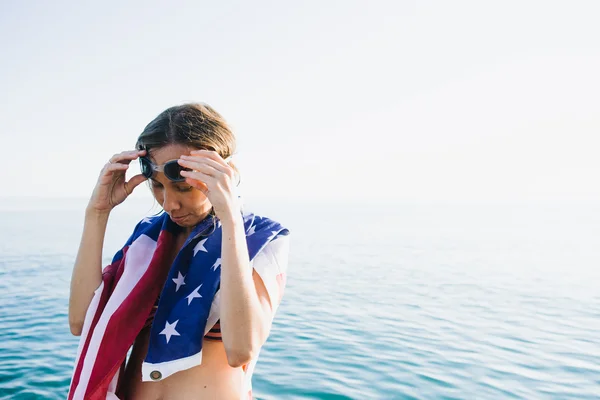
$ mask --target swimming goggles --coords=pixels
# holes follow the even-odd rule
[[[139,157],[141,172],[143,176],[149,179],[155,175],[155,172],[162,172],[170,180],[174,182],[180,182],[185,181],[185,177],[181,176],[180,171],[191,171],[190,168],[183,167],[179,165],[177,159],[171,160],[160,166],[153,163],[149,158],[145,157]],[[224,161],[228,161],[233,157],[229,156]]]

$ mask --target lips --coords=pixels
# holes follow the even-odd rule
[[[186,218],[189,214],[187,215],[182,216],[178,217],[172,216],[171,217],[172,220],[178,222],[176,221],[180,221]]]

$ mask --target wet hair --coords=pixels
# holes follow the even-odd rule
[[[204,103],[188,103],[168,108],[162,112],[147,125],[137,139],[136,146],[137,150],[146,150],[147,155],[151,155],[152,151],[173,144],[188,146],[196,149],[216,151],[222,158],[226,158],[236,153],[236,139],[230,127],[223,117],[211,107]],[[237,177],[237,186],[241,180],[239,171],[231,160],[228,164],[235,170]]]
[[[152,150],[161,148],[171,144],[179,144],[202,150],[210,150],[215,151],[224,159],[236,152],[236,139],[230,127],[221,115],[208,105],[203,103],[189,103],[168,108],[161,113],[147,125],[137,139],[136,148],[140,150],[146,150],[147,154],[151,154]],[[238,172],[237,168],[232,163],[230,165]]]

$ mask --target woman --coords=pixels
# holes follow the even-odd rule
[[[103,168],[86,210],[83,235],[73,271],[69,304],[69,321],[72,334],[81,336],[68,399],[251,399],[251,378],[259,351],[269,335],[273,317],[283,294],[289,247],[289,231],[273,220],[245,212],[234,190],[240,176],[229,158],[235,153],[235,138],[227,124],[215,110],[205,104],[187,104],[167,109],[147,125],[137,141],[136,150],[115,154]],[[152,192],[165,213],[140,221],[124,247],[115,255],[111,264],[102,270],[101,264],[104,235],[111,210],[124,201],[144,180],[149,180]],[[131,161],[139,159],[142,173],[126,181],[125,174]]]

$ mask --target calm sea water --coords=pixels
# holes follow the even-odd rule
[[[262,352],[253,381],[256,398],[266,399],[600,399],[600,208],[588,206],[472,206],[398,205],[394,206],[262,205],[250,209],[278,220],[291,229],[293,237],[287,290],[268,341]],[[83,204],[74,200],[49,204],[13,204],[0,212],[0,399],[59,399],[66,398],[78,340],[69,333],[67,315],[69,281],[81,231]],[[135,222],[150,210],[150,202],[123,204],[110,221],[105,246],[105,264],[128,237]]]

